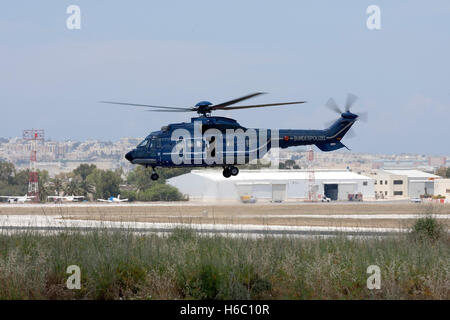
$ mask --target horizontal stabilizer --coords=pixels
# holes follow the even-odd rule
[[[316,146],[322,151],[328,152],[326,151],[332,151],[340,149],[344,147],[348,149],[349,150],[342,142],[338,141],[337,142],[323,143],[316,143]]]

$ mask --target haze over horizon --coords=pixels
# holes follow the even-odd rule
[[[133,2],[134,6],[122,1],[64,1],[30,2],[22,0],[3,4],[0,14],[0,88],[2,119],[0,137],[19,137],[23,129],[42,128],[54,140],[81,140],[94,139],[114,141],[122,137],[142,137],[168,123],[187,121],[197,114],[151,113],[142,108],[99,104],[100,99],[169,106],[191,106],[204,99],[216,103],[257,91],[270,93],[251,100],[247,104],[307,100],[304,105],[213,113],[213,115],[232,117],[245,127],[278,128],[323,128],[325,123],[338,117],[323,106],[331,96],[342,106],[349,91],[360,97],[351,111],[369,111],[369,122],[356,124],[357,138],[342,140],[353,152],[388,154],[399,153],[449,155],[450,84],[450,1],[433,1],[433,6],[423,2],[361,1],[345,6],[337,2],[323,1],[302,4],[297,1],[229,1],[225,3],[207,1]],[[81,30],[67,30],[66,25],[66,9],[71,3],[81,7]],[[381,8],[381,30],[367,30],[366,25],[366,8],[373,3]]]

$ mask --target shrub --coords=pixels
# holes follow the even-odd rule
[[[178,201],[183,200],[183,196],[178,190],[178,189],[172,186],[164,184],[156,184],[144,191],[139,193],[137,196],[137,201]]]
[[[427,240],[434,242],[438,240],[443,236],[445,231],[443,225],[436,219],[430,215],[423,218],[419,218],[414,224],[411,231],[411,234],[415,240],[422,242]]]

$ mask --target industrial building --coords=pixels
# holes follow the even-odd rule
[[[209,170],[194,170],[189,173],[168,179],[167,183],[178,188],[183,194],[187,194],[192,200],[239,201],[244,195],[258,201],[271,201],[275,202],[286,201],[302,201],[308,198],[311,177],[308,171],[300,170],[241,170],[239,175],[227,179],[223,177],[221,170],[207,169]],[[349,194],[361,193],[364,199],[374,200],[374,187],[375,179],[345,170],[336,171],[322,170],[315,170],[314,175],[313,188],[318,198],[325,195],[333,200],[347,200]]]
[[[450,199],[450,179],[438,179],[434,181],[434,195],[446,196],[446,199]]]
[[[375,199],[403,199],[418,198],[423,195],[435,195],[439,194],[443,195],[441,190],[447,190],[445,181],[440,182],[440,180],[449,180],[447,179],[443,179],[439,176],[418,170],[410,169],[379,169],[367,174],[375,179]],[[434,188],[439,183],[439,192]]]
[[[373,170],[369,175],[375,179],[375,199],[406,199],[409,197],[408,192],[408,180],[407,176],[403,175],[394,174],[383,170]]]

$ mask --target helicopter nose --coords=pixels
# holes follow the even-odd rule
[[[134,157],[133,156],[133,151],[128,152],[125,156],[125,160],[126,159],[131,162],[132,161]]]

